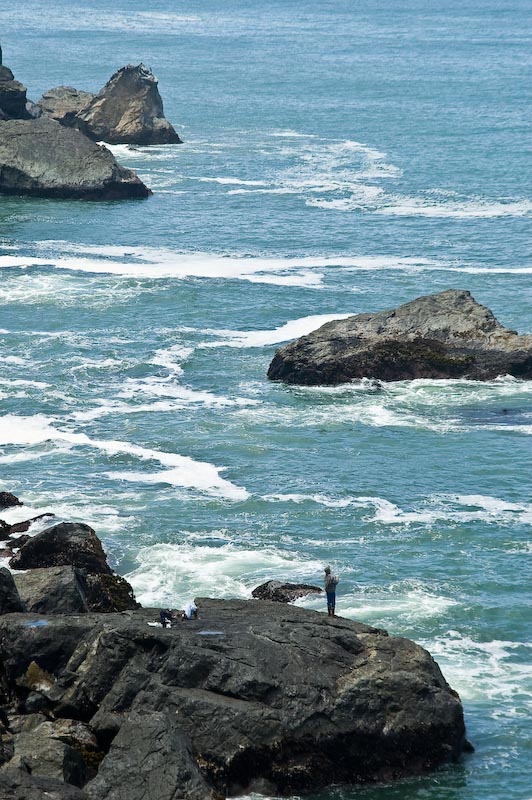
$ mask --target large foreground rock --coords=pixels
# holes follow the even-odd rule
[[[147,145],[177,143],[182,142],[171,124],[165,119],[162,100],[158,90],[158,82],[153,73],[142,64],[135,66],[129,65],[118,70],[96,96],[91,99],[86,106],[77,112],[73,118],[67,117],[62,120],[68,124],[73,124],[92,139],[113,144],[121,143]]]
[[[21,195],[67,199],[107,200],[146,197],[151,193],[134,172],[119,166],[114,157],[106,148],[99,146],[78,131],[65,128],[54,120],[44,117],[33,120],[0,121],[0,194]]]
[[[372,627],[283,604],[264,601],[223,601],[199,599],[201,619],[181,622],[171,629],[147,626],[158,619],[158,610],[140,610],[122,614],[33,617],[25,613],[0,616],[1,663],[5,696],[17,694],[19,710],[29,701],[29,711],[36,711],[35,694],[42,691],[53,717],[85,721],[107,755],[102,762],[97,776],[82,791],[92,800],[208,798],[212,790],[224,796],[257,790],[272,795],[314,791],[331,784],[383,781],[419,774],[459,756],[465,745],[462,706],[428,652],[408,640],[392,637]],[[51,673],[54,686],[40,689],[27,678],[37,673],[37,666]]]
[[[477,380],[488,380],[507,374],[524,379],[532,379],[532,335],[521,336],[501,325],[490,310],[476,302],[467,290],[450,290],[419,298],[395,309],[371,314],[362,314],[326,324],[317,330],[279,349],[269,367],[268,374],[269,379],[304,385],[339,384],[366,377],[389,381],[422,378],[465,378]]]

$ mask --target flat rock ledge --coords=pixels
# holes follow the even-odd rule
[[[366,313],[327,323],[317,330],[277,350],[268,370],[270,380],[302,385],[335,385],[366,378],[388,381],[419,379],[452,379],[463,378],[483,381],[506,375],[528,380],[532,379],[532,335],[520,335],[500,324],[490,310],[476,302],[467,290],[448,290],[439,293],[418,298],[395,309],[370,314]]]
[[[65,128],[55,121],[44,116],[38,119],[0,121],[0,194],[21,195],[59,199],[109,200],[148,197],[151,193],[134,172],[119,165],[110,151],[96,144],[77,130]]]
[[[171,629],[158,628],[159,609],[141,609],[109,614],[39,615],[18,612],[0,616],[0,683],[1,703],[0,795],[4,798],[49,798],[38,787],[55,785],[56,796],[89,800],[205,800],[252,792],[287,795],[308,792],[330,785],[386,782],[426,772],[457,758],[467,747],[461,702],[428,652],[414,643],[366,625],[277,602],[198,599],[200,619],[176,622]],[[16,795],[16,783],[27,793]]]

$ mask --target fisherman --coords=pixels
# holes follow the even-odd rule
[[[163,628],[170,628],[172,623],[172,614],[171,609],[167,608],[168,609],[160,609],[160,622]]]
[[[183,620],[198,619],[198,609],[194,602],[195,601],[190,601],[185,607],[182,617]]]
[[[339,581],[339,577],[331,575],[331,566],[326,566],[324,570],[324,585],[327,598],[327,606],[328,616],[332,617],[335,616],[336,588]]]

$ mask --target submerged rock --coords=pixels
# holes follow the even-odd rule
[[[39,619],[23,613],[0,617],[4,682],[13,693],[27,692],[23,678],[33,662],[53,674],[55,685],[44,693],[52,717],[83,721],[93,732],[106,754],[95,777],[82,792],[91,800],[196,798],[258,791],[290,795],[331,785],[385,781],[422,773],[459,756],[465,746],[463,712],[458,696],[451,690],[430,654],[414,643],[369,626],[280,603],[200,599],[201,619],[183,622],[169,630],[146,625],[158,621],[158,609],[107,615],[50,616]]]
[[[72,120],[63,118],[64,123],[73,124],[92,139],[113,144],[123,143],[144,145],[182,143],[173,127],[164,117],[163,104],[158,89],[158,82],[152,72],[142,64],[136,66],[128,65],[118,70],[96,96],[92,98],[84,108],[80,109]]]
[[[2,491],[0,494],[0,510],[4,509],[18,506],[22,506],[23,504],[15,495],[9,492]]]
[[[318,594],[323,592],[322,588],[311,585],[301,584],[283,583],[275,580],[271,580],[255,588],[252,592],[252,597],[256,599],[267,600],[284,603],[288,603],[293,602],[299,598],[312,594]]]
[[[461,378],[488,380],[507,374],[524,379],[532,379],[532,335],[520,335],[500,324],[490,310],[476,302],[467,290],[448,290],[439,293],[418,298],[395,309],[371,314],[363,314],[327,323],[317,330],[279,349],[271,363],[267,374],[270,379],[301,385],[338,384],[366,377],[389,381],[428,378],[434,379]]]
[[[23,195],[64,199],[108,200],[147,197],[152,193],[132,171],[119,166],[110,151],[94,143],[78,131],[65,128],[53,120],[43,116],[39,119],[6,121],[0,122],[0,194]]]

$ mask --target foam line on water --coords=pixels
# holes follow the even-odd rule
[[[260,347],[280,343],[306,335],[319,328],[326,323],[335,320],[345,319],[353,314],[340,314],[313,315],[289,321],[276,329],[270,330],[235,331],[225,330],[204,330],[202,333],[220,336],[221,341],[202,343],[200,347],[221,347],[225,346],[242,348],[253,347]]]
[[[165,482],[170,482],[175,485],[198,490],[217,497],[222,497],[236,502],[244,500],[249,496],[248,491],[220,477],[220,469],[209,463],[197,461],[189,457],[142,447],[138,445],[120,441],[90,439],[86,434],[59,430],[52,425],[50,419],[41,415],[26,417],[14,415],[0,416],[0,445],[35,445],[51,441],[69,444],[73,446],[84,446],[99,450],[110,456],[120,453],[124,453],[142,461],[154,461],[167,468],[162,474],[166,476]],[[140,473],[148,482],[153,477],[149,474]],[[171,482],[167,479],[171,473]]]

